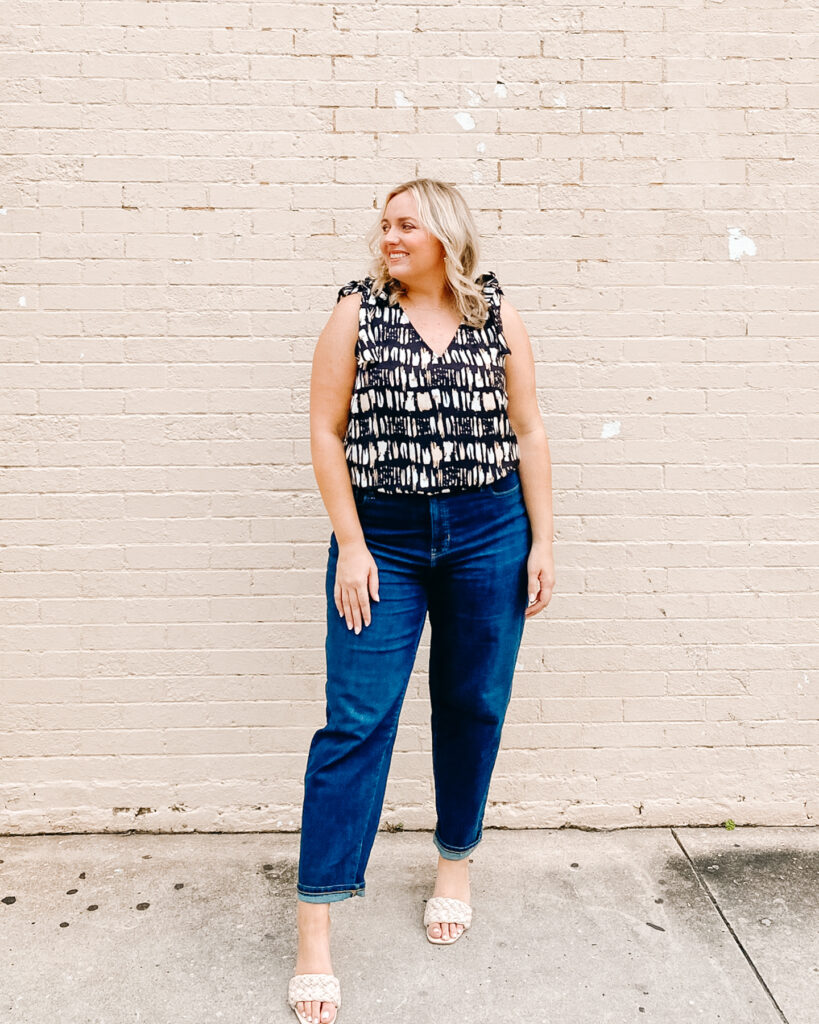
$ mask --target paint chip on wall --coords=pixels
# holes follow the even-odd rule
[[[475,121],[469,113],[461,111],[454,115],[455,119],[462,128],[466,130],[472,130],[475,126]]]
[[[755,243],[750,237],[745,235],[743,229],[734,227],[728,229],[729,235],[729,258],[733,260],[738,260],[744,255],[755,256],[757,251]]]
[[[604,439],[619,435],[621,430],[621,425],[620,421],[609,421],[604,423],[601,432],[601,438]]]

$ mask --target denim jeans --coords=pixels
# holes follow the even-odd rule
[[[366,867],[379,825],[398,721],[427,613],[430,619],[429,691],[431,708],[432,759],[437,822],[432,839],[440,854],[447,859],[464,859],[480,843],[487,796],[499,746],[528,606],[527,561],[532,535],[517,468],[498,481],[478,489],[443,495],[399,494],[353,489],[365,541],[378,569],[380,602],[370,598],[371,623],[356,634],[339,614],[333,598],[339,544],[331,534],[325,582],[327,605],[326,668],[326,724],[313,734],[305,770],[297,896],[307,902],[332,902],[364,893]]]

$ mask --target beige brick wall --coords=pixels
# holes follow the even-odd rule
[[[309,738],[323,723],[323,577],[330,526],[310,469],[307,416],[310,357],[339,285],[364,270],[363,233],[388,186],[421,173],[461,183],[484,234],[483,269],[494,269],[528,326],[538,361],[539,398],[554,457],[557,588],[549,610],[528,624],[485,824],[511,827],[735,822],[815,824],[819,810],[819,682],[816,633],[819,430],[817,346],[817,45],[815,4],[802,2],[557,5],[549,3],[147,2],[140,0],[5,0],[2,8],[0,333],[0,596],[2,600],[0,830],[296,829]],[[424,633],[395,748],[384,819],[413,829],[434,827]]]

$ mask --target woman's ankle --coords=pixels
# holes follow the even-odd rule
[[[470,859],[469,857],[459,858],[460,859],[445,858],[439,854],[438,861],[438,867],[463,870],[467,869],[469,865]]]
[[[310,903],[299,900],[298,905],[297,917],[299,929],[308,932],[324,932],[329,930],[330,922],[329,903]]]

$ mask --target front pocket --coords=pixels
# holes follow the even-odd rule
[[[519,477],[516,471],[511,471],[500,479],[490,484],[489,488],[494,495],[499,496],[517,493],[520,489],[520,484]]]

